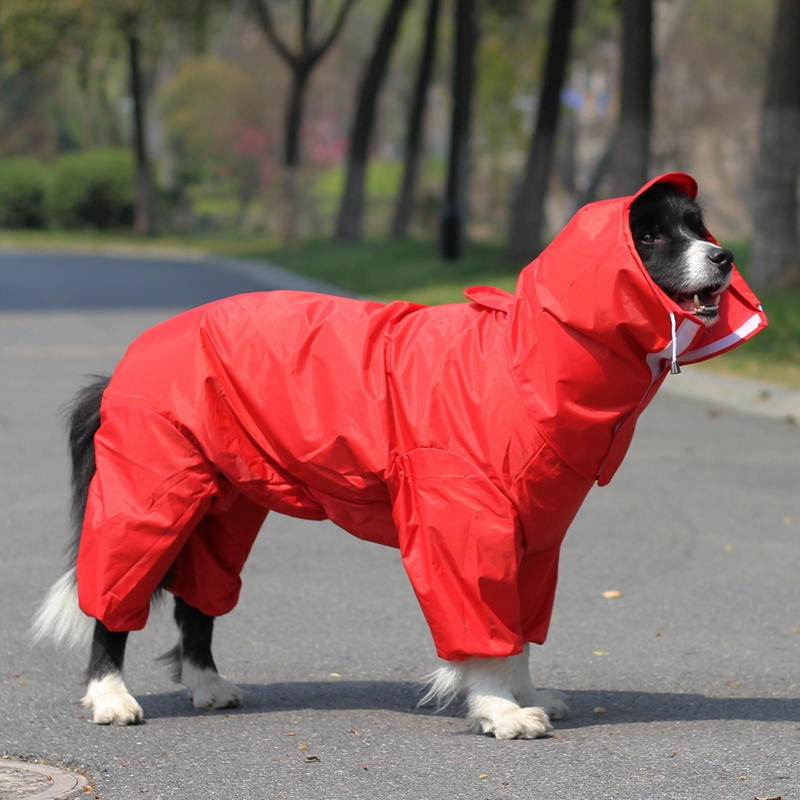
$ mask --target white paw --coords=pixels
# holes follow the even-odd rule
[[[534,702],[532,704],[542,709],[550,719],[563,719],[569,712],[569,708],[564,699],[564,695],[560,692],[553,690],[538,690],[535,694]]]
[[[469,724],[475,730],[494,735],[498,739],[512,739],[516,738],[531,739],[543,737],[552,727],[546,714],[541,708],[535,707],[522,708],[516,704],[502,698],[492,698],[484,697],[471,708],[468,717]]]
[[[88,709],[93,709],[93,723],[102,724],[128,725],[142,722],[144,717],[142,709],[138,703],[128,691],[121,676],[116,672],[105,676],[100,680],[92,679],[87,686],[87,691],[81,702]]]
[[[216,671],[209,669],[201,669],[195,666],[191,662],[185,661],[182,668],[181,682],[187,688],[187,693],[195,708],[212,708],[216,709],[237,707],[241,706],[243,697],[241,691],[238,686],[220,676]]]

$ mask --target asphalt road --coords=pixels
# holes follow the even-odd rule
[[[270,516],[246,568],[240,605],[218,624],[215,653],[222,673],[244,687],[245,707],[227,712],[196,711],[153,659],[174,644],[175,633],[166,611],[129,640],[127,685],[142,703],[148,722],[133,728],[106,728],[88,723],[79,701],[86,654],[28,645],[27,624],[45,589],[61,572],[67,524],[67,455],[59,411],[89,374],[111,370],[133,336],[181,307],[247,289],[241,275],[190,265],[127,264],[125,277],[100,293],[104,263],[39,256],[37,266],[17,255],[16,267],[0,257],[0,298],[12,284],[27,301],[0,312],[0,601],[5,609],[0,634],[0,752],[84,769],[100,798],[180,798],[407,799],[704,798],[800,797],[800,429],[795,425],[725,410],[713,401],[697,401],[662,393],[643,417],[628,458],[610,487],[593,490],[566,539],[551,636],[533,658],[536,685],[565,690],[573,712],[545,740],[508,742],[467,734],[459,707],[440,713],[416,709],[418,679],[437,665],[431,640],[395,551],[356,540],[331,525]],[[37,305],[31,298],[56,295],[55,284],[72,286],[72,303]],[[134,308],[119,301],[119,293],[138,297]],[[606,590],[619,590],[622,597],[604,599]]]

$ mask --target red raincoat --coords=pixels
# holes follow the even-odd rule
[[[732,348],[767,324],[758,302],[735,270],[731,287],[722,297],[719,321],[709,330],[660,291],[643,268],[630,235],[627,215],[633,197],[595,203],[582,209],[537,260],[522,270],[515,295],[482,286],[466,291],[471,303],[429,307],[400,302],[386,304],[289,291],[241,295],[191,310],[149,330],[131,345],[104,395],[95,447],[97,471],[91,485],[77,567],[81,609],[113,630],[140,629],[147,619],[150,596],[159,583],[208,615],[223,615],[237,604],[242,566],[269,509],[307,519],[330,519],[359,538],[398,547],[442,659],[516,655],[524,642],[544,642],[552,609],[561,540],[592,484],[608,484],[627,450],[636,420],[667,374],[671,360],[699,361]],[[688,175],[672,174],[656,179],[676,183],[694,198],[697,184]]]

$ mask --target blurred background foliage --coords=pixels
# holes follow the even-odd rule
[[[282,124],[289,72],[258,29],[246,2],[235,1],[6,0],[0,7],[0,159],[35,158],[47,172],[64,153],[131,145],[133,121],[126,48],[119,21],[120,8],[132,3],[141,17],[144,80],[148,101],[147,138],[158,190],[161,232],[276,234]],[[672,38],[656,69],[652,172],[676,168],[690,170],[700,179],[704,201],[718,235],[745,239],[752,232],[748,204],[774,3],[757,0],[692,0],[678,31],[670,31],[670,15],[683,0],[656,0],[656,51],[665,35]],[[520,171],[534,121],[552,4],[544,0],[481,0],[473,126],[470,238],[500,242],[507,234],[509,197]],[[618,108],[619,14],[615,0],[584,0],[579,4],[555,167],[548,195],[548,233],[563,225],[610,135]],[[358,0],[338,41],[311,80],[303,136],[301,235],[317,237],[330,233],[358,80],[385,5],[381,0]],[[385,234],[402,158],[405,113],[422,32],[424,2],[409,5],[381,96],[371,158],[366,231],[371,237]],[[447,13],[440,23],[440,45],[433,82],[428,94],[424,160],[413,232],[430,237],[436,226],[429,216],[443,190],[449,104],[451,21]],[[277,0],[275,14],[291,36],[296,3]],[[319,19],[334,13],[334,0],[318,0]],[[46,225],[67,225],[64,215]]]

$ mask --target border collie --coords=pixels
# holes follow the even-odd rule
[[[93,634],[84,705],[93,710],[94,723],[125,725],[142,721],[142,709],[126,688],[121,675],[128,632],[110,632],[101,622],[85,616],[78,607],[75,568],[90,483],[95,472],[94,437],[100,426],[100,403],[109,379],[101,378],[80,392],[69,414],[69,441],[72,463],[72,541],[68,552],[72,567],[51,589],[33,622],[34,639],[50,638],[71,645],[81,643]],[[708,241],[701,210],[690,198],[671,185],[658,184],[637,198],[630,210],[630,225],[637,253],[659,288],[708,326],[717,321],[719,298],[730,282],[733,253]],[[549,719],[562,717],[568,711],[560,693],[535,690],[528,669],[528,644],[523,654],[509,658],[478,658],[446,663],[430,677],[430,689],[421,702],[435,701],[442,707],[464,690],[467,696],[468,718],[473,727],[501,738],[533,738],[544,735],[551,727]],[[214,620],[175,596],[174,615],[180,634],[177,646],[160,659],[170,665],[175,679],[185,686],[195,707],[222,708],[238,706],[242,700],[241,690],[218,674],[211,649]],[[508,708],[521,709],[530,717],[526,723],[504,726],[503,715]]]

